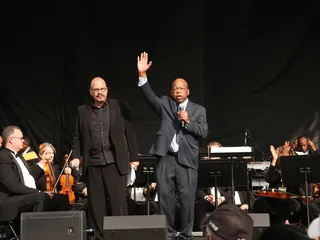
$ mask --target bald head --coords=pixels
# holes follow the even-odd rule
[[[187,81],[181,78],[178,78],[174,80],[172,84],[171,93],[172,98],[178,103],[181,103],[185,101],[189,95],[189,90]]]
[[[184,85],[188,90],[188,85],[187,81],[182,78],[178,78],[176,79],[172,82],[172,87],[173,89],[175,85],[180,84]]]
[[[92,89],[96,89],[94,88],[98,85],[104,85],[104,87],[106,87],[106,83],[105,80],[100,77],[97,77],[93,78],[90,84],[90,88]]]
[[[95,103],[95,105],[100,106],[106,101],[108,90],[106,83],[101,77],[96,77],[91,81],[90,86],[90,94],[93,98]]]

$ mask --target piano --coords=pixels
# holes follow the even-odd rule
[[[254,154],[253,148],[249,146],[238,146],[234,147],[214,147],[210,148],[209,155],[211,157],[246,157],[253,156]]]

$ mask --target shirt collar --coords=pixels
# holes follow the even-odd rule
[[[183,109],[184,111],[186,109],[188,102],[188,100],[189,102],[188,97],[185,101],[179,104],[179,107]]]

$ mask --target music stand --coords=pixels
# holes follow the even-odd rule
[[[150,215],[150,183],[152,182],[156,182],[155,165],[156,167],[157,160],[154,156],[150,156],[143,158],[139,158],[139,163],[140,163],[136,171],[136,179],[134,183],[134,187],[147,187],[147,215]]]
[[[234,200],[235,193],[234,164],[240,161],[244,161],[244,158],[248,157],[253,155],[253,148],[249,146],[239,146],[235,147],[225,147],[211,148],[210,151],[210,157],[216,156],[218,157],[222,157],[231,161],[231,167],[230,165],[231,173],[231,200],[233,205],[235,205],[235,198]],[[245,165],[245,172],[247,172],[247,165]],[[247,180],[247,173],[245,179]],[[248,187],[248,184],[245,185]]]
[[[248,187],[247,170],[247,161],[241,160],[234,162],[229,159],[225,160],[199,160],[198,187],[202,188],[211,187],[215,186],[215,207],[217,208],[218,199],[217,194],[218,187],[237,187],[237,189],[243,189],[243,187]],[[232,199],[234,199],[234,190],[233,188],[231,195],[233,194]]]
[[[300,186],[301,184],[305,184],[306,200],[307,215],[308,227],[310,223],[309,202],[309,196],[308,183],[320,183],[320,178],[319,174],[320,170],[320,155],[300,155],[298,156],[284,156],[280,157],[280,163],[283,183],[287,186]]]

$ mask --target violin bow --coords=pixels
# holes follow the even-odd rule
[[[60,179],[69,161],[71,155],[73,151],[72,148],[67,158],[61,171],[58,178],[55,183],[53,190],[53,191],[55,190]]]

